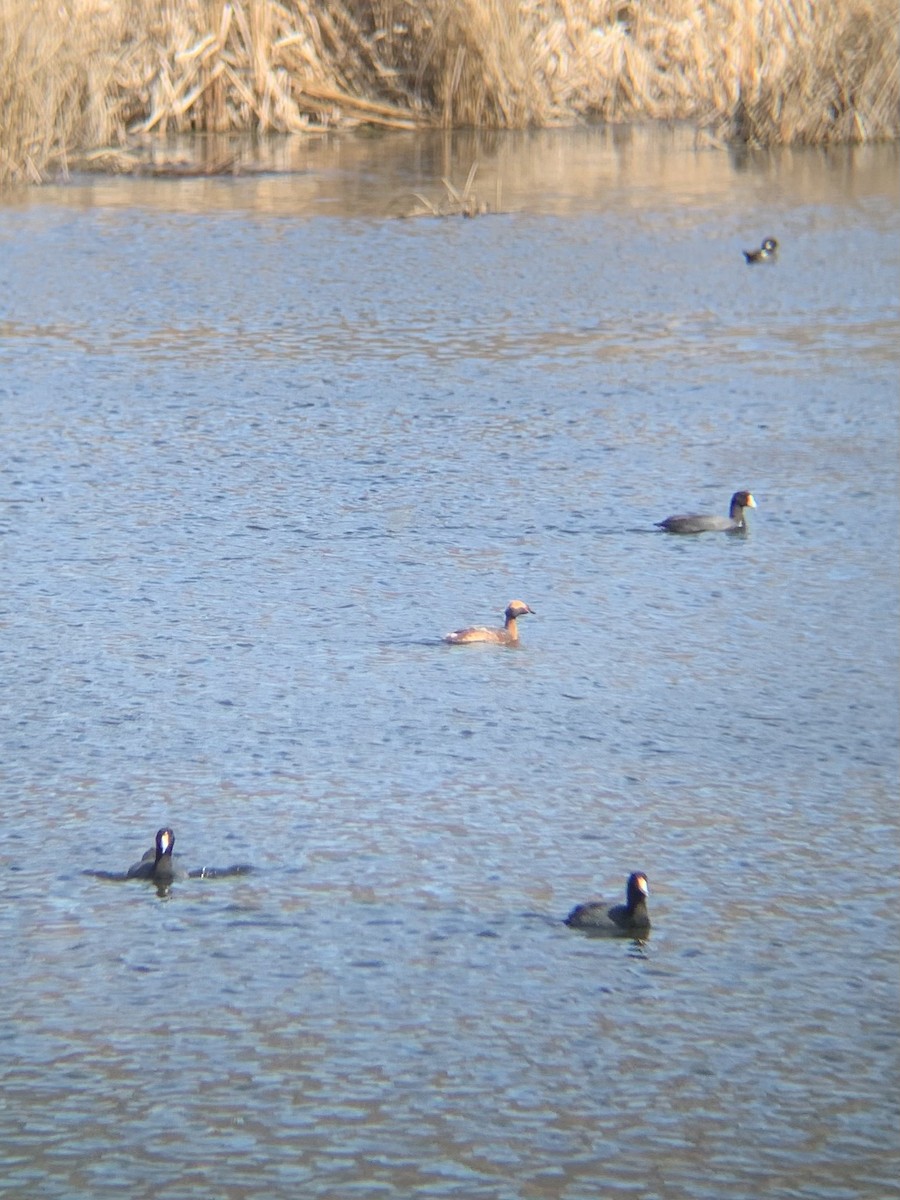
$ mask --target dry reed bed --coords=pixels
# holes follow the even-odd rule
[[[900,131],[900,0],[67,0],[0,0],[0,182],[42,179],[93,148],[127,146],[137,134],[195,131],[298,131],[368,122],[398,128],[472,126],[515,128],[567,123],[592,117],[610,121],[656,119],[692,121],[722,137],[763,145],[895,139]]]

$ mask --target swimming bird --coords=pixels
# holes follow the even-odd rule
[[[605,902],[593,901],[576,906],[564,920],[569,927],[616,935],[625,934],[637,934],[648,931],[650,927],[650,918],[647,910],[648,884],[646,875],[640,871],[631,873],[627,882],[626,903],[609,907]]]
[[[127,871],[115,872],[87,869],[83,873],[99,879],[112,881],[145,880],[155,883],[160,896],[167,895],[173,882],[196,878],[216,879],[247,875],[253,868],[248,864],[236,864],[226,867],[202,867],[188,871],[173,861],[174,834],[171,828],[166,827],[157,832],[154,846],[144,853],[140,861],[132,865]]]
[[[449,633],[442,638],[446,643],[455,645],[484,642],[507,645],[517,645],[519,640],[517,618],[527,614],[535,615],[533,610],[522,600],[511,600],[505,611],[505,624],[503,629],[495,629],[484,627],[470,627]]]
[[[163,828],[156,833],[155,847],[144,854],[141,861],[131,866],[127,872],[126,878],[130,879],[134,878],[154,881],[159,884],[169,884],[181,874],[174,865],[172,856],[175,838],[171,828]]]
[[[735,493],[731,499],[729,517],[699,514],[684,514],[671,516],[655,524],[669,533],[682,534],[695,534],[705,532],[733,532],[744,531],[748,528],[745,517],[744,509],[758,507],[750,491],[743,490]]]
[[[743,251],[744,256],[748,264],[753,264],[763,262],[773,262],[777,259],[778,243],[774,238],[766,238],[762,243],[760,248],[749,251]]]

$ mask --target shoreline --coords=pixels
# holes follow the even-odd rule
[[[176,7],[154,0],[130,12],[112,0],[73,0],[69,12],[48,0],[1,0],[0,22],[0,185],[39,183],[106,156],[114,171],[126,169],[137,148],[172,133],[317,134],[363,128],[405,130],[525,130],[590,124],[687,123],[712,144],[758,146],[862,144],[900,139],[900,2],[896,0],[824,0],[799,17],[791,5],[678,0],[559,0],[321,0],[316,6],[267,0],[188,0]],[[225,162],[205,173],[227,173]]]

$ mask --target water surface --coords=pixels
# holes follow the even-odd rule
[[[345,138],[309,143],[291,174],[191,180],[83,179],[13,198],[0,211],[0,413],[2,417],[2,726],[0,1194],[17,1196],[318,1197],[552,1200],[888,1196],[897,1170],[897,162],[894,148],[740,156],[696,147],[686,135],[585,131],[499,138]],[[599,893],[617,902],[632,868],[648,872],[654,928],[646,944],[585,938],[560,923],[572,905]],[[81,873],[125,870],[168,823],[186,868],[252,863],[248,876],[179,882],[166,894]],[[652,523],[680,510],[726,512],[730,493],[745,486],[757,497],[749,537],[670,538]],[[445,175],[460,188],[477,160],[476,188],[504,211],[476,219],[396,219],[416,193],[440,199]],[[513,596],[530,603],[519,650],[440,645],[447,629],[497,620]],[[783,248],[776,267],[747,268],[740,252],[774,235]]]

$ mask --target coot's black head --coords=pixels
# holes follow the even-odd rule
[[[753,508],[757,507],[756,503],[751,493],[746,490],[742,490],[735,493],[732,498],[731,503],[732,510],[739,508]]]
[[[648,881],[646,875],[642,872],[633,872],[629,877],[627,883],[627,900],[628,908],[632,909],[641,902],[645,901],[649,893]]]
[[[167,827],[159,830],[156,835],[156,856],[157,862],[166,855],[171,856],[174,846],[175,837],[172,829]]]

